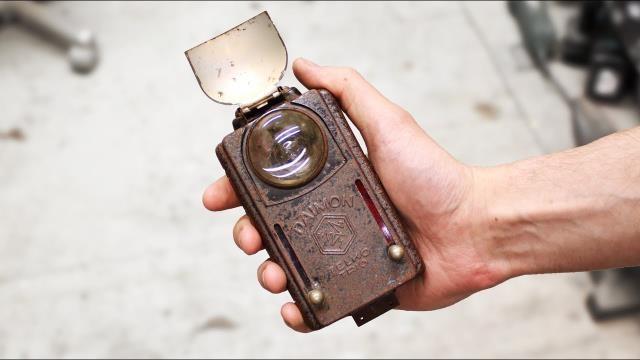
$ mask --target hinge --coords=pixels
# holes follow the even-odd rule
[[[245,114],[249,113],[255,109],[259,109],[267,105],[271,101],[281,96],[280,87],[272,93],[263,97],[257,101],[247,105],[240,106],[240,109],[244,115]]]
[[[234,131],[244,126],[257,118],[273,107],[285,102],[291,101],[300,96],[300,92],[295,88],[281,86],[276,89],[276,91],[250,104],[240,106],[236,111],[233,123]]]

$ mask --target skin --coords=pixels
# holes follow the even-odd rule
[[[353,69],[319,66],[307,60],[299,59],[292,64],[295,75],[309,89],[328,89],[337,99],[366,142],[369,157],[427,267],[425,274],[397,289],[400,310],[433,310],[449,306],[477,292],[494,286],[514,277],[529,274],[581,271],[640,265],[640,128],[614,134],[588,145],[562,152],[489,168],[472,167],[458,162],[428,136],[409,113],[387,99]],[[239,202],[227,178],[223,177],[209,186],[204,192],[203,203],[208,210],[219,211],[239,206]],[[263,250],[260,235],[245,214],[234,226],[233,237],[238,247],[250,256]],[[273,293],[286,291],[286,279],[282,268],[268,260],[258,267],[258,280],[262,287]],[[280,310],[284,322],[295,331],[308,332],[300,312],[294,303],[285,303]]]

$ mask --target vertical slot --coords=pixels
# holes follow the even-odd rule
[[[384,236],[385,239],[388,245],[391,245],[395,243],[391,234],[389,230],[377,209],[373,201],[364,185],[358,178],[355,182],[357,189],[364,201],[368,209],[374,218]]]
[[[282,228],[279,224],[275,224],[274,229],[284,247],[288,254],[296,270],[300,276],[306,288],[311,288],[311,283],[298,258]]]

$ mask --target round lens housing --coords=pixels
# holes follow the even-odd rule
[[[324,166],[327,155],[327,142],[318,120],[311,117],[314,115],[292,109],[282,109],[268,113],[258,120],[251,130],[247,143],[247,152],[249,160],[254,171],[262,180],[274,186],[288,188],[304,185],[315,177]]]

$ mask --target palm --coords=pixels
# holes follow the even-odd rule
[[[374,116],[373,121],[385,121],[393,127],[393,131],[380,131],[378,137],[369,137],[368,146],[370,159],[391,199],[403,218],[410,235],[426,264],[426,273],[397,291],[403,309],[426,310],[443,307],[454,303],[468,296],[473,289],[492,285],[480,253],[473,245],[461,223],[469,209],[469,191],[472,179],[471,169],[457,162],[428,137],[411,116],[398,108],[396,121],[390,122],[389,118],[377,120]],[[427,157],[416,157],[416,154],[428,154]]]

